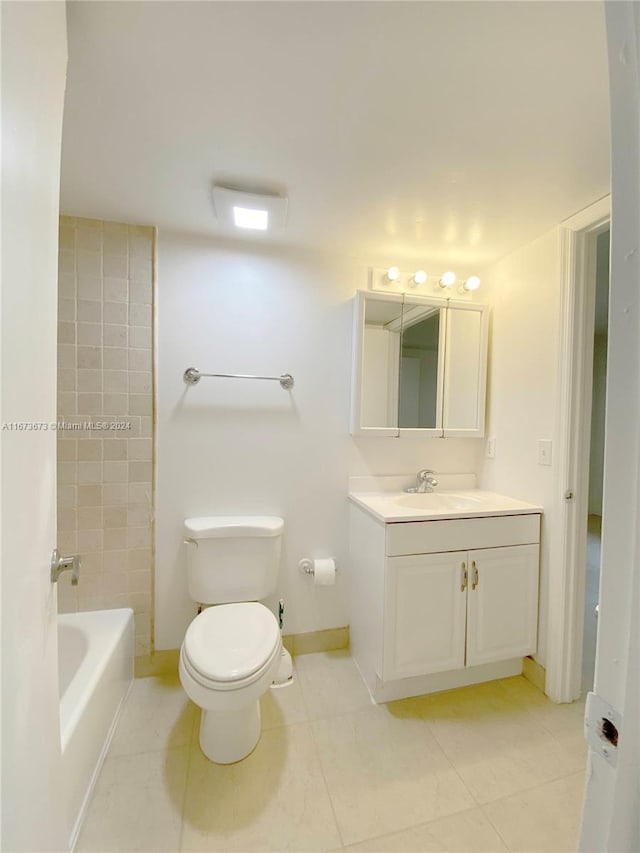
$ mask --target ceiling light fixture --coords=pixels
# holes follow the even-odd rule
[[[284,226],[286,218],[288,200],[284,197],[269,194],[246,191],[236,188],[213,185],[213,199],[216,216],[220,224],[230,229],[241,229],[265,232],[271,232]]]
[[[450,287],[454,285],[456,280],[456,276],[455,272],[451,271],[447,271],[440,278],[438,283],[441,288],[445,288]]]
[[[269,215],[268,211],[263,209],[256,209],[237,206],[233,206],[233,210],[234,224],[239,228],[258,230],[267,230],[268,227]]]
[[[470,292],[477,290],[481,284],[481,279],[476,275],[470,277],[463,283],[462,288],[463,291]]]

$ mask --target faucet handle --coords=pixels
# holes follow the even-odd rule
[[[424,481],[430,478],[432,478],[435,473],[432,469],[423,469],[418,472],[417,479]]]

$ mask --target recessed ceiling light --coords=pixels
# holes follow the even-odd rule
[[[241,228],[257,230],[267,230],[268,227],[269,215],[267,210],[249,208],[237,206],[233,206],[233,211],[234,223],[237,227]]]
[[[287,198],[275,195],[249,192],[235,188],[213,185],[213,198],[216,216],[220,224],[230,229],[238,228],[266,232],[270,233],[284,226],[286,218],[287,206]]]

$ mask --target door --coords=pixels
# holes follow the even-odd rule
[[[477,550],[469,552],[469,581],[467,623],[467,665],[471,666],[529,655],[536,651],[537,637],[539,555],[539,545],[524,545],[511,547]]]
[[[383,679],[390,680],[456,669],[464,667],[467,555],[465,551],[389,558],[387,565],[385,599],[384,628]]]
[[[62,116],[66,68],[65,3],[8,3],[2,5],[2,189],[2,304],[1,319],[2,385],[1,478],[2,564],[2,850],[56,851],[68,849],[65,807],[61,801],[56,588],[50,581],[50,560],[56,541],[56,369],[58,210]]]

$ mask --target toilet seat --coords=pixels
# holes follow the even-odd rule
[[[280,631],[274,615],[263,605],[257,602],[245,602],[214,606],[206,609],[195,618],[187,630],[182,648],[182,662],[192,678],[204,687],[217,690],[236,690],[258,681],[280,652]]]

